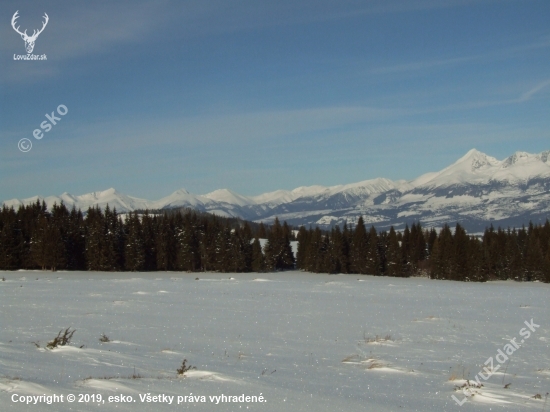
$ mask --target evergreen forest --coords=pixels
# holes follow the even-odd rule
[[[438,233],[435,229],[423,229],[417,221],[401,230],[378,231],[373,227],[367,228],[361,217],[355,226],[334,227],[331,231],[301,227],[295,230],[276,219],[270,226],[188,210],[146,211],[120,215],[113,209],[89,208],[85,215],[79,210],[69,210],[62,203],[47,210],[45,203],[38,202],[15,210],[4,206],[0,211],[0,270],[35,269],[49,270],[110,271],[260,272],[296,269],[316,273],[341,273],[399,277],[421,276],[460,281],[516,280],[550,282],[550,223],[513,229],[487,228],[482,236],[470,236],[458,222],[452,229],[446,224]],[[298,240],[296,257],[290,247],[293,240]]]

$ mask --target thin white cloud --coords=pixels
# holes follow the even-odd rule
[[[523,103],[532,99],[534,95],[538,94],[542,90],[549,86],[550,86],[550,79],[548,79],[537,84],[537,85],[521,95],[520,97],[511,99],[493,100],[484,101],[470,102],[464,104],[452,105],[439,109],[441,110],[449,110],[466,109],[470,109],[502,105]]]
[[[550,79],[547,80],[540,83],[530,90],[523,94],[521,96],[517,101],[520,102],[524,102],[529,100],[536,94],[546,87],[550,86]]]
[[[480,56],[468,56],[464,57],[444,59],[440,59],[424,61],[407,63],[384,67],[376,68],[372,69],[369,73],[376,74],[396,73],[403,72],[416,71],[459,64],[469,62],[480,58]]]
[[[375,68],[371,69],[369,73],[376,74],[386,74],[404,72],[423,71],[432,69],[441,68],[473,62],[484,62],[505,59],[514,58],[526,52],[546,48],[550,48],[550,37],[546,37],[531,43],[495,50],[487,53],[470,55],[468,56],[454,57],[443,59],[436,59],[405,63]]]
[[[148,148],[166,148],[172,150],[180,148],[202,148],[220,144],[253,145],[268,141],[277,141],[297,135],[327,131],[394,118],[403,112],[398,110],[356,106],[328,107],[291,110],[276,110],[260,112],[251,112],[223,115],[168,118],[142,118],[139,122],[121,118],[116,120],[83,124],[68,128],[62,133],[67,137],[50,141],[47,135],[33,146],[33,151],[39,151],[40,155],[50,159],[120,153],[139,152]],[[13,135],[10,139],[13,143],[13,151],[0,153],[0,163],[19,158],[16,143],[23,135]]]
[[[75,58],[112,53],[114,48],[125,45],[139,51],[141,43],[149,41],[160,33],[165,33],[167,42],[172,42],[176,48],[179,40],[209,35],[273,27],[349,18],[360,15],[398,13],[439,8],[457,7],[488,0],[372,0],[368,2],[353,0],[344,0],[337,2],[330,0],[306,0],[299,2],[292,0],[283,0],[271,3],[252,1],[228,2],[224,0],[157,0],[153,2],[142,0],[133,0],[130,8],[117,2],[59,3],[44,4],[38,12],[35,7],[28,6],[27,10],[35,10],[36,16],[22,16],[32,21],[36,18],[39,25],[42,9],[47,10],[50,20],[47,30],[41,34],[39,48],[48,55],[48,69],[44,65],[31,69],[29,64],[21,65],[6,64],[0,82],[23,82],[36,81],[59,74],[58,65]],[[9,24],[0,25],[0,37],[8,40],[0,43],[0,53],[8,54],[23,50],[23,44]],[[19,6],[17,2],[5,2],[0,7],[0,14],[10,17]]]

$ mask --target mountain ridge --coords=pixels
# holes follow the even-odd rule
[[[324,228],[348,223],[354,224],[361,215],[367,223],[384,229],[392,225],[398,228],[413,221],[420,221],[423,225],[438,227],[445,223],[461,222],[467,229],[477,231],[491,223],[520,225],[529,221],[544,221],[550,212],[550,151],[533,154],[519,151],[502,160],[498,160],[475,149],[471,149],[457,161],[437,172],[430,172],[408,181],[400,180],[395,181],[381,177],[353,183],[330,186],[303,186],[290,190],[278,190],[254,196],[245,196],[228,189],[219,189],[203,195],[193,194],[184,189],[179,189],[167,196],[158,200],[147,200],[120,193],[113,188],[81,195],[73,195],[66,192],[58,196],[36,196],[22,200],[14,199],[4,201],[2,205],[16,207],[44,200],[50,209],[54,203],[63,203],[70,208],[74,206],[84,211],[91,207],[105,208],[107,204],[121,213],[142,209],[167,209],[186,207],[230,217],[239,217],[248,220],[270,222],[276,217],[295,225],[318,225]]]

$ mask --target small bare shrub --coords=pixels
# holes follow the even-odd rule
[[[70,327],[65,330],[66,331],[60,330],[60,331],[57,336],[52,341],[48,342],[47,346],[49,349],[53,349],[58,347],[59,346],[64,346],[69,344],[72,338],[72,337],[76,330],[74,330],[70,331]]]
[[[479,389],[483,387],[484,387],[484,385],[480,383],[479,384],[474,381],[466,380],[466,382],[462,385],[455,385],[455,391],[460,391],[464,392],[466,391],[470,393],[470,396],[474,396],[476,394],[471,390],[474,389]]]
[[[188,360],[184,359],[180,368],[177,369],[177,373],[178,375],[182,375],[186,372],[190,370],[196,369],[196,367],[189,365],[187,365],[187,361]]]
[[[101,337],[99,339],[100,342],[105,343],[109,342],[111,341],[109,337],[103,333]]]
[[[359,355],[355,354],[354,355],[350,355],[344,358],[341,362],[345,363],[348,362],[359,362],[360,360],[360,359]]]
[[[377,335],[374,338],[368,337],[364,334],[364,339],[365,343],[378,343],[382,342],[393,341],[392,336],[389,334],[388,334],[384,337]]]

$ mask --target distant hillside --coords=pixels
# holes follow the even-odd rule
[[[392,226],[401,231],[407,223],[421,222],[424,227],[440,227],[446,223],[460,222],[470,233],[483,231],[488,225],[520,227],[528,222],[543,223],[550,215],[550,151],[534,154],[518,152],[503,160],[499,160],[473,149],[442,171],[425,174],[411,181],[396,181],[380,178],[349,184],[328,187],[320,186],[300,187],[290,191],[280,190],[255,196],[244,196],[224,188],[204,195],[196,195],[181,189],[164,198],[154,201],[132,197],[118,192],[114,189],[77,196],[66,193],[59,196],[35,197],[21,200],[13,199],[2,202],[7,206],[29,205],[43,199],[49,208],[62,202],[69,207],[76,206],[84,211],[91,206],[98,206],[103,209],[108,205],[122,213],[138,210],[164,210],[183,207],[227,217],[236,217],[256,222],[273,222],[276,216],[294,226],[318,226],[326,230],[336,225],[350,224],[355,225],[361,215],[366,224],[384,230]]]

